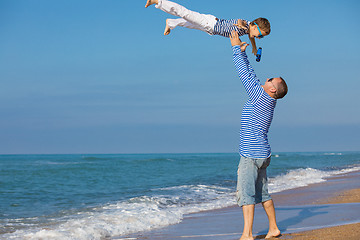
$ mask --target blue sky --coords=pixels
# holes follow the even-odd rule
[[[246,96],[233,66],[229,39],[218,36],[210,36],[200,31],[177,28],[167,37],[162,35],[166,18],[172,17],[151,6],[145,10],[145,1],[96,1],[0,0],[0,114],[0,153],[141,153],[196,152],[237,152],[241,112]],[[267,77],[281,76],[288,82],[289,94],[278,102],[269,136],[273,151],[335,151],[360,150],[359,72],[360,62],[359,40],[360,2],[355,0],[335,1],[291,1],[287,0],[242,2],[233,0],[226,1],[182,0],[177,2],[197,12],[213,14],[219,18],[240,18],[252,20],[258,17],[266,17],[271,21],[272,33],[256,43],[263,48],[263,58],[258,64],[248,50],[250,61],[262,83]]]

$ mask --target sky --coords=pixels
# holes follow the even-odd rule
[[[219,36],[211,36],[201,31],[179,27],[173,30],[169,36],[163,36],[165,20],[173,17],[152,6],[144,9],[145,1],[97,0],[68,0],[56,1],[0,0],[0,154],[125,153],[190,153],[237,152],[238,147],[241,111],[247,97],[235,70],[232,60],[232,52],[229,39]],[[264,52],[260,63],[256,62],[248,47],[249,60],[262,83],[269,77],[283,76],[290,90],[286,97],[278,101],[269,135],[273,152],[330,151],[360,151],[360,122],[359,93],[360,47],[359,42],[360,2],[356,0],[300,1],[282,0],[234,1],[177,0],[177,2],[192,10],[226,19],[241,18],[251,21],[259,17],[266,17],[271,23],[271,34],[256,43]],[[245,35],[242,40],[249,41]]]

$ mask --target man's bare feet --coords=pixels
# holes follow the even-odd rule
[[[166,26],[164,32],[164,34],[165,36],[170,34],[171,30],[169,26],[168,25],[168,18],[166,21]]]
[[[158,4],[158,0],[147,0],[145,7],[146,8],[151,5],[154,4]]]
[[[272,231],[269,230],[269,231],[266,236],[265,239],[269,239],[276,238],[281,236],[281,233],[279,229]]]
[[[252,237],[245,237],[243,234],[239,240],[254,240],[254,238]]]

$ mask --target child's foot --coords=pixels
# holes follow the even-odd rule
[[[157,5],[158,1],[156,0],[147,0],[145,7],[146,8],[151,5],[156,3]]]
[[[166,21],[166,26],[164,32],[164,34],[165,36],[170,34],[171,30],[169,26],[168,25],[168,18]]]

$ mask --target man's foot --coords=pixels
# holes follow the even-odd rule
[[[157,5],[158,1],[156,0],[147,0],[145,7],[146,8],[151,5],[156,3]]]
[[[242,235],[240,239],[238,240],[254,240],[254,238],[252,237],[246,237]]]
[[[171,30],[169,26],[168,25],[168,18],[166,21],[166,26],[164,32],[164,34],[165,36],[170,34]]]
[[[269,231],[266,236],[265,239],[268,239],[277,238],[281,236],[281,233],[279,229],[275,230],[270,232],[271,231]]]

